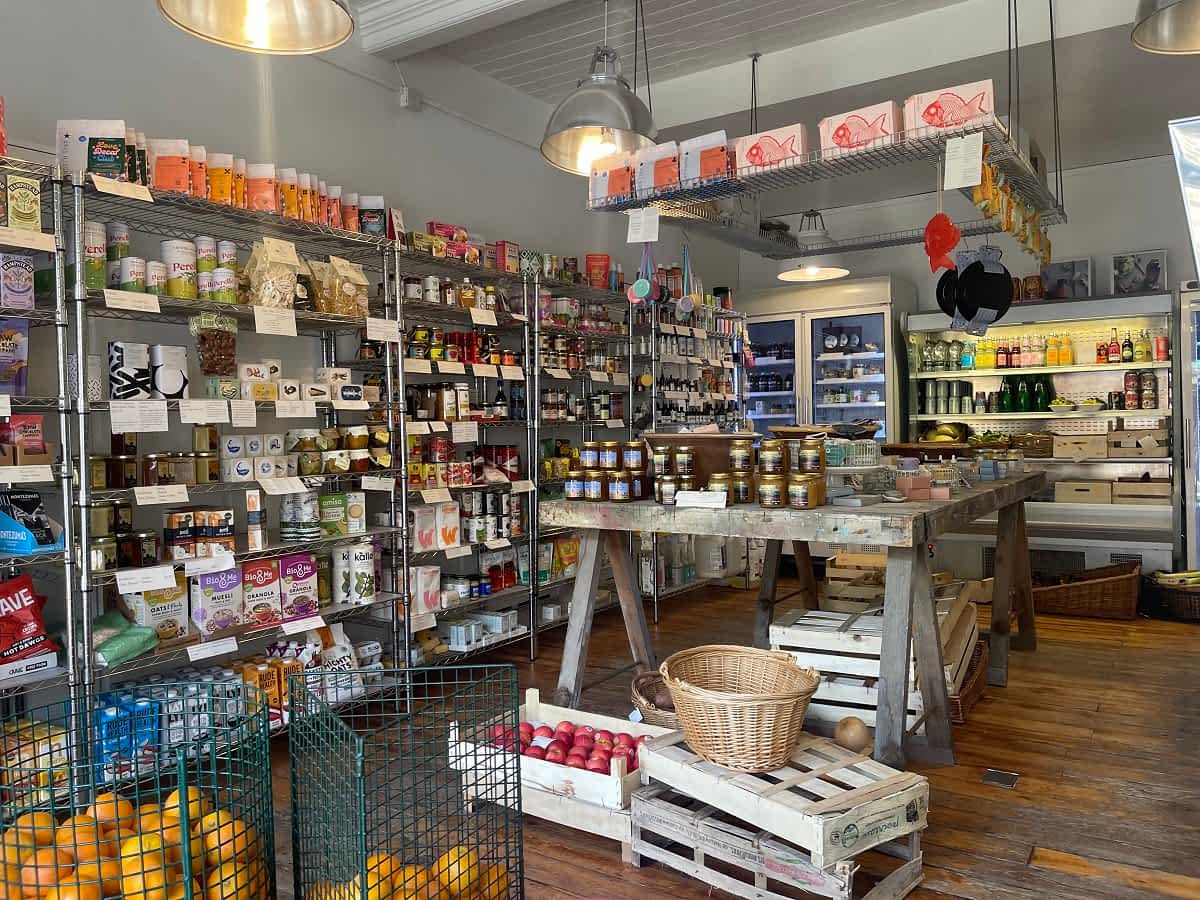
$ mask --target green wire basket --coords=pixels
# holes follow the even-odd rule
[[[430,900],[450,897],[480,900],[524,897],[524,881],[519,756],[503,745],[518,732],[518,678],[513,666],[466,666],[392,670],[363,675],[356,672],[312,672],[292,677],[289,687],[294,889],[296,900]],[[489,784],[484,796],[468,799],[463,785],[479,775]]]

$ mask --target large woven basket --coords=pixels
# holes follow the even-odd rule
[[[808,705],[821,680],[816,670],[800,668],[789,653],[728,645],[704,645],[673,654],[660,667],[666,686],[672,695],[679,726],[692,750],[709,762],[738,771],[756,773],[783,768],[798,743]]]
[[[1067,583],[1033,588],[1034,609],[1037,613],[1112,619],[1136,619],[1141,576],[1139,563],[1131,562],[1071,573]]]
[[[632,679],[630,691],[631,700],[642,716],[642,722],[674,730],[679,728],[678,719],[674,711],[658,707],[652,702],[658,687],[663,685],[663,678],[661,672],[654,670],[638,674]]]

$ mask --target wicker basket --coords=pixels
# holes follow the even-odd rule
[[[637,674],[632,681],[630,690],[631,700],[642,716],[642,722],[675,730],[679,728],[678,719],[674,711],[661,709],[653,704],[650,699],[657,693],[656,689],[663,684],[662,674],[656,670]]]
[[[821,680],[816,670],[800,668],[788,653],[727,645],[706,645],[672,654],[660,668],[675,705],[680,728],[692,750],[709,762],[742,772],[757,773],[783,768],[799,740],[808,705]]]
[[[1065,584],[1033,588],[1034,606],[1037,613],[1113,619],[1132,619],[1136,617],[1140,585],[1140,564],[1133,562],[1088,570],[1078,573],[1088,578]]]
[[[1010,436],[1010,446],[1014,449],[1023,450],[1025,458],[1049,458],[1053,456],[1053,435],[1048,433],[1028,433]]]
[[[1200,621],[1200,586],[1170,585],[1157,580],[1152,580],[1153,587],[1160,605],[1165,613],[1177,619],[1185,621]]]
[[[989,640],[984,636],[978,640],[968,664],[968,671],[957,693],[948,697],[952,723],[964,724],[968,714],[975,704],[983,697],[987,683],[987,672],[989,660]]]

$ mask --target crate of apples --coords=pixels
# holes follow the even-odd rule
[[[565,719],[552,726],[524,721],[520,723],[517,734],[521,756],[599,773],[617,774],[612,767],[613,759],[624,759],[626,774],[638,769],[638,749],[650,736],[645,734],[636,737],[627,731],[616,732],[584,723],[576,723]],[[494,736],[499,742],[511,745],[511,736],[503,732]]]

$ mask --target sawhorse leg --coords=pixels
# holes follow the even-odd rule
[[[995,556],[992,607],[992,620],[989,632],[989,660],[988,685],[1003,687],[1007,685],[1009,648],[1034,651],[1037,646],[1036,623],[1033,605],[1031,573],[1024,502],[1018,502],[999,509],[997,528],[997,547]],[[1018,622],[1018,635],[1011,636],[1011,614],[1014,603]]]

